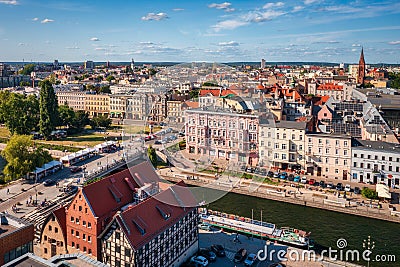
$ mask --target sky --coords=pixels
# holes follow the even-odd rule
[[[111,1],[93,0],[80,1],[76,0],[0,0],[0,62],[18,61],[33,62],[52,62],[55,58],[62,62],[81,62],[87,60],[116,62],[125,61],[189,62],[195,61],[218,62],[232,62],[259,61],[263,58],[268,61],[357,63],[363,46],[366,63],[400,63],[400,1],[396,0],[379,1],[371,0],[338,1],[334,0],[273,1],[249,0],[226,1],[137,0],[131,1],[115,0]]]

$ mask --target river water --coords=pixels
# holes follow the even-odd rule
[[[370,266],[382,267],[387,266],[400,266],[400,224],[356,216],[329,211],[296,205],[232,193],[228,193],[223,197],[207,206],[210,209],[221,211],[251,218],[253,208],[254,219],[260,220],[262,210],[262,220],[276,224],[278,227],[287,226],[312,232],[311,236],[318,245],[319,249],[330,247],[333,249],[338,249],[336,245],[338,239],[343,238],[347,241],[347,247],[341,249],[344,251],[356,249],[360,251],[360,256],[363,250],[363,241],[370,236],[371,240],[375,242],[372,257],[376,255],[395,255],[397,262],[370,262]]]

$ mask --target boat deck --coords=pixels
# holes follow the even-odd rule
[[[254,223],[251,223],[233,219],[220,217],[221,216],[212,215],[208,215],[202,214],[201,219],[205,220],[212,224],[215,224],[232,228],[234,228],[246,230],[250,232],[258,232],[263,234],[270,235],[276,234],[275,228],[275,224],[266,223],[262,223],[258,221],[254,221]]]

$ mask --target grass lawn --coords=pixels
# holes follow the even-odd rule
[[[86,134],[73,135],[66,138],[62,140],[46,141],[42,141],[44,140],[36,141],[39,143],[43,143],[57,145],[69,146],[78,147],[92,147],[105,141],[104,136],[104,134],[92,133],[84,133]],[[110,140],[110,138],[107,139]]]
[[[149,132],[150,130],[148,126],[143,126],[127,125],[123,125],[123,129],[125,133],[130,134],[137,134],[145,132]],[[163,128],[156,126],[152,128],[152,132],[154,133],[159,131]]]

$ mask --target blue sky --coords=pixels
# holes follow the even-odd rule
[[[140,0],[130,1],[115,0],[111,1],[98,1],[0,0],[0,61],[52,61],[56,58],[61,62],[92,60],[97,61],[130,61],[131,57],[136,61],[176,61],[183,62],[198,61],[221,62],[244,61],[259,61],[262,57],[268,61],[298,61],[343,62],[350,63],[358,61],[361,48],[363,45],[367,63],[400,63],[400,4],[399,0],[375,1],[359,0],[349,1],[317,0],[263,1],[259,0],[221,1]]]

